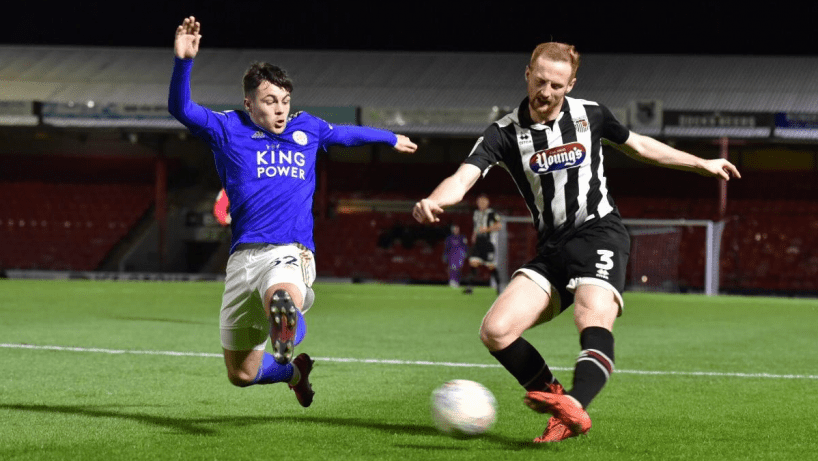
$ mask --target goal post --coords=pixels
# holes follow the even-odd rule
[[[704,244],[704,294],[709,295],[717,295],[719,291],[721,243],[722,236],[725,225],[725,221],[673,219],[622,219],[628,229],[631,236],[631,261],[638,262],[646,259],[653,264],[662,264],[663,257],[672,259],[674,255],[666,256],[662,254],[667,248],[675,244],[677,257],[681,249],[680,243],[672,238],[661,238],[668,233],[668,229],[672,229],[671,233],[678,233],[681,229],[693,227],[701,227],[705,229]],[[634,254],[635,246],[639,245],[640,237],[648,235],[659,235],[659,244],[647,250],[648,255]],[[632,276],[641,277],[641,274],[628,274]]]
[[[631,237],[631,250],[626,285],[628,290],[655,291],[679,291],[680,270],[685,270],[683,263],[685,249],[682,243],[683,233],[686,229],[704,228],[704,235],[696,251],[703,250],[704,254],[703,271],[703,292],[707,295],[717,295],[719,291],[721,241],[725,225],[724,221],[675,219],[622,219]],[[511,273],[533,257],[536,251],[536,233],[531,223],[531,217],[501,216],[501,228],[499,233],[497,253],[497,266],[502,288],[508,283]]]

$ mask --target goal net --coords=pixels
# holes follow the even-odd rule
[[[634,291],[689,292],[702,292],[708,295],[719,294],[719,263],[721,236],[724,229],[724,222],[705,220],[622,219],[631,236],[631,251],[626,274],[626,289]],[[497,252],[498,269],[502,286],[508,283],[511,273],[535,256],[537,239],[530,218],[526,217],[502,217]]]

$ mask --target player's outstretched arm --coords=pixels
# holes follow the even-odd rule
[[[177,27],[175,36],[174,49],[176,57],[183,59],[193,59],[197,55],[201,38],[201,27],[200,23],[196,21],[195,17],[191,16],[184,19],[181,25]]]
[[[396,134],[397,140],[396,144],[392,147],[396,150],[403,153],[414,153],[417,149],[417,145],[411,141],[408,137],[404,136],[405,135]]]
[[[626,154],[638,160],[657,165],[699,173],[704,176],[717,177],[728,181],[731,177],[741,178],[740,173],[732,163],[725,159],[703,159],[693,155],[676,149],[650,137],[631,132],[629,138],[625,143],[618,146]]]
[[[435,189],[429,197],[421,200],[414,205],[412,213],[414,218],[421,223],[432,223],[441,221],[438,216],[444,212],[443,207],[453,205],[461,201],[470,188],[473,186],[480,177],[481,171],[478,167],[470,164],[462,164],[456,172],[451,176],[443,180]]]
[[[191,98],[190,81],[190,76],[193,65],[193,60],[199,49],[201,25],[191,16],[184,19],[181,25],[177,26],[174,48],[176,58],[170,84],[168,99],[168,112],[192,131],[215,141],[219,141],[224,132],[220,127],[221,118],[211,116],[211,111],[193,102]]]
[[[321,121],[321,137],[323,140],[323,147],[334,145],[340,145],[349,147],[373,143],[386,143],[390,145],[397,151],[404,153],[414,153],[417,149],[417,145],[411,141],[408,137],[383,129],[365,126],[343,125],[331,125],[324,121]]]

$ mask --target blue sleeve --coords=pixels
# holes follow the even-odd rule
[[[197,104],[191,100],[190,81],[190,76],[193,65],[193,59],[180,59],[176,56],[171,80],[168,99],[168,111],[195,135],[203,138],[207,141],[221,146],[224,141],[224,124],[227,118],[223,114],[215,112]]]
[[[345,125],[333,125],[321,119],[316,117],[319,122],[319,126],[321,142],[321,147],[325,150],[332,145],[356,146],[373,143],[385,143],[391,146],[395,146],[397,142],[397,136],[391,131],[368,127]]]

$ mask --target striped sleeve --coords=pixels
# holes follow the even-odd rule
[[[629,137],[630,133],[629,129],[620,123],[609,109],[603,105],[599,104],[602,114],[602,137],[611,141],[617,144],[623,144]]]
[[[478,167],[485,174],[490,167],[498,163],[503,161],[503,149],[504,139],[500,127],[496,124],[492,124],[483,132],[482,136],[478,138],[472,150],[464,162]]]

